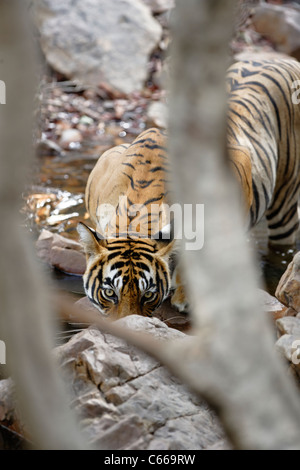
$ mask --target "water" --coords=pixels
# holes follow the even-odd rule
[[[261,279],[265,286],[265,289],[274,296],[276,288],[281,277],[287,268],[288,265],[292,260],[296,252],[300,250],[300,233],[298,232],[296,247],[292,248],[290,247],[270,248],[268,247],[267,228],[266,220],[264,218],[252,231],[250,238],[255,248],[261,272]]]

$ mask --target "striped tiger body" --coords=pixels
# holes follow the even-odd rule
[[[292,96],[295,91],[292,87],[294,83],[300,79],[300,63],[292,59],[277,59],[275,60],[251,61],[240,62],[232,66],[229,70],[227,80],[229,91],[228,127],[227,132],[229,157],[243,188],[249,217],[249,227],[253,227],[265,215],[267,220],[269,233],[269,243],[277,245],[288,245],[294,243],[298,226],[298,204],[300,180],[300,104],[293,103]]]
[[[150,316],[155,309],[159,307],[169,294],[174,270],[174,241],[161,239],[165,228],[170,232],[165,207],[170,197],[169,180],[170,169],[165,147],[166,141],[165,133],[157,129],[149,129],[143,133],[131,144],[120,145],[104,153],[99,159],[88,180],[86,191],[86,207],[97,230],[95,231],[80,223],[78,229],[87,257],[87,267],[84,277],[84,287],[89,298],[98,308],[102,314],[118,318],[131,314],[137,314]],[[182,310],[180,290],[175,287],[173,296],[175,305]]]
[[[84,277],[84,284],[87,295],[105,316],[121,317],[131,314],[151,315],[171,292],[171,302],[179,311],[187,311],[187,305],[176,261],[174,240],[156,240],[152,234],[170,230],[164,206],[171,198],[169,186],[170,170],[165,147],[166,135],[157,129],[149,129],[143,133],[131,144],[120,145],[104,153],[99,159],[88,180],[86,192],[86,205],[97,232],[80,223],[78,229],[87,257],[87,267]],[[297,204],[299,195],[300,135],[300,106],[292,103],[292,83],[300,79],[300,64],[292,60],[268,60],[259,62],[253,61],[240,62],[230,68],[227,79],[229,95],[227,141],[229,160],[239,182],[245,202],[250,227],[254,226],[265,214],[268,222],[270,244],[290,244],[294,242],[298,224]],[[154,204],[155,208],[149,219],[149,212],[133,210],[141,205],[148,208]]]

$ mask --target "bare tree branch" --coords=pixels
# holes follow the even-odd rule
[[[68,413],[66,395],[52,360],[50,334],[53,328],[49,320],[52,314],[48,301],[47,284],[35,258],[31,244],[21,229],[20,206],[20,197],[32,158],[31,136],[35,81],[32,48],[25,25],[26,13],[25,4],[19,1],[9,0],[0,2],[0,41],[1,45],[0,68],[0,75],[6,86],[6,105],[0,105],[0,140],[1,144],[0,155],[0,251],[1,338],[7,342],[7,357],[16,383],[19,400],[22,405],[22,412],[25,417],[34,441],[42,448],[55,449],[80,448],[84,446],[82,438],[77,435],[75,421]]]
[[[170,365],[175,354],[178,362],[172,365],[174,371],[215,406],[236,448],[274,449],[279,448],[300,448],[300,402],[292,383],[285,375],[281,362],[274,352],[271,329],[259,306],[255,280],[256,276],[255,267],[245,240],[236,187],[227,170],[225,154],[225,105],[224,82],[227,48],[230,39],[234,0],[191,0],[187,2],[179,0],[177,4],[173,49],[173,80],[171,86],[170,121],[170,147],[179,199],[182,203],[205,204],[205,245],[201,251],[185,251],[185,276],[194,312],[194,320],[197,327],[197,336],[192,347],[169,348],[164,362]]]

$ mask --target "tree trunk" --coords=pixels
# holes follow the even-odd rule
[[[184,204],[205,204],[205,242],[202,251],[184,251],[185,276],[192,305],[197,334],[192,346],[187,344],[178,349],[178,345],[168,349],[169,365],[175,355],[180,359],[172,367],[182,378],[209,401],[216,409],[236,448],[261,449],[300,448],[300,401],[295,388],[286,375],[280,359],[274,353],[274,338],[269,324],[262,312],[258,301],[256,268],[245,239],[236,185],[228,171],[225,148],[225,102],[224,83],[227,48],[231,35],[234,0],[192,0],[188,2],[178,0],[175,15],[170,112],[170,146],[178,198]]]
[[[76,431],[75,422],[69,415],[66,404],[66,396],[51,357],[51,348],[50,333],[54,329],[49,320],[50,316],[54,317],[49,306],[49,280],[45,280],[33,252],[32,245],[21,228],[22,222],[20,215],[20,199],[32,160],[32,122],[35,82],[34,64],[30,34],[25,26],[27,14],[24,2],[12,0],[1,0],[0,5],[0,78],[6,85],[6,104],[0,104],[0,170],[0,295],[1,301],[0,324],[0,338],[7,343],[7,360],[16,383],[19,401],[22,406],[22,414],[25,418],[34,442],[42,448],[53,449],[81,448],[83,444]]]

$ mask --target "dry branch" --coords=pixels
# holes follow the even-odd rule
[[[245,238],[236,187],[227,168],[225,154],[225,104],[224,83],[227,49],[231,34],[234,0],[192,0],[188,2],[181,0],[177,2],[173,49],[173,80],[171,85],[170,120],[170,148],[179,200],[183,203],[201,203],[205,205],[205,243],[202,251],[185,251],[185,274],[194,311],[194,321],[197,326],[197,336],[192,347],[186,344],[180,348],[169,348],[163,360],[187,383],[204,396],[216,409],[234,445],[238,448],[273,449],[286,448],[300,448],[300,401],[294,386],[286,376],[280,360],[273,351],[274,339],[269,325],[261,310],[256,289],[256,271]]]
[[[75,421],[68,413],[66,395],[51,356],[51,335],[54,327],[49,320],[53,314],[47,300],[47,288],[50,284],[45,279],[35,258],[31,244],[20,227],[22,222],[19,213],[20,197],[32,160],[32,121],[35,83],[34,64],[30,34],[25,26],[27,15],[25,2],[9,0],[0,2],[0,41],[1,45],[0,68],[1,79],[5,81],[7,93],[5,105],[0,105],[0,140],[1,144],[0,155],[0,255],[1,339],[7,341],[7,359],[17,386],[19,400],[22,405],[22,413],[27,422],[34,441],[40,447],[50,449],[73,449],[84,447],[83,440],[77,435]]]

